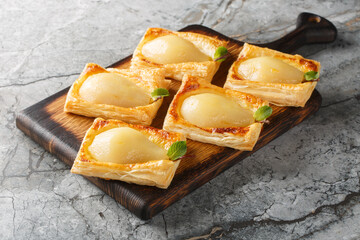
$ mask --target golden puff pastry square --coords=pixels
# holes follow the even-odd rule
[[[128,124],[119,120],[105,120],[97,117],[87,132],[83,140],[79,151],[71,169],[72,173],[121,181],[143,185],[154,186],[165,189],[170,185],[180,161],[181,160],[171,161],[166,155],[167,151],[174,142],[186,140],[181,133],[177,133],[169,132],[148,126]]]
[[[230,68],[224,88],[231,89],[254,95],[268,101],[273,104],[280,106],[298,106],[303,107],[310,97],[318,81],[305,81],[304,74],[311,71],[320,72],[320,63],[314,60],[306,59],[299,55],[292,55],[269,49],[255,46],[245,43],[237,59]]]
[[[162,103],[162,98],[155,101],[151,98],[151,92],[158,88],[167,88],[171,80],[165,80],[164,76],[165,70],[157,68],[149,69],[119,69],[111,68],[105,69],[98,65],[93,63],[88,63],[77,80],[73,84],[70,89],[67,96],[64,108],[65,112],[77,114],[92,117],[101,117],[107,119],[116,119],[131,123],[137,124],[150,125],[158,110]]]
[[[171,78],[180,81],[183,79],[184,74],[201,77],[210,82],[220,65],[220,61],[214,61],[213,57],[216,50],[221,46],[226,47],[227,42],[216,38],[196,33],[188,32],[177,32],[159,28],[149,28],[134,51],[131,62],[131,68],[160,67],[166,69],[165,77]]]
[[[186,138],[206,143],[210,143],[215,145],[229,147],[240,150],[251,151],[256,143],[262,128],[263,123],[255,121],[253,116],[257,109],[268,104],[267,102],[251,95],[231,90],[221,88],[211,84],[204,80],[194,76],[185,75],[179,90],[175,96],[169,108],[164,122],[163,129],[184,134]]]

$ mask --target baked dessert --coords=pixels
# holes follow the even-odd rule
[[[72,173],[108,179],[118,180],[141,185],[155,186],[161,188],[167,188],[170,184],[181,160],[170,160],[167,152],[174,143],[185,140],[181,133],[173,133],[147,126],[128,124],[118,120],[105,120],[97,117],[87,132],[83,140],[79,151],[71,169]]]
[[[242,150],[251,151],[256,143],[262,128],[263,123],[255,121],[254,114],[260,107],[267,105],[267,102],[251,95],[232,90],[225,89],[215,86],[200,78],[192,76],[185,75],[182,83],[169,108],[164,122],[163,129],[184,134],[186,138],[198,141]]]
[[[67,96],[64,108],[65,112],[73,113],[90,117],[102,117],[108,119],[117,119],[136,124],[150,125],[158,110],[162,103],[162,99],[155,99],[151,97],[151,93],[156,89],[161,88],[167,88],[170,80],[164,80],[165,71],[162,69],[113,69],[114,68],[105,69],[98,65],[93,63],[88,63],[79,77],[73,84],[70,89]]]
[[[259,97],[279,106],[298,106],[303,107],[311,95],[317,83],[317,79],[311,79],[311,81],[307,81],[304,76],[308,73],[314,73],[318,76],[320,69],[320,63],[313,60],[306,59],[299,55],[292,55],[269,49],[255,46],[245,43],[242,50],[239,55],[238,59],[234,62],[229,71],[224,87],[225,88],[236,90]]]
[[[185,73],[186,74],[201,77],[210,82],[218,69],[221,61],[214,61],[214,55],[217,49],[222,46],[226,47],[227,42],[219,39],[196,33],[188,32],[176,32],[160,28],[149,28],[134,51],[131,62],[131,68],[161,67],[165,69],[165,76],[173,79],[181,81]]]

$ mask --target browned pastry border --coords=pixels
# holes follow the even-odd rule
[[[267,105],[267,101],[262,100],[254,96],[236,91],[225,89],[212,85],[206,81],[197,77],[186,75],[178,92],[175,96],[169,108],[165,119],[163,129],[170,131],[179,132],[183,134],[188,138],[198,141],[223,146],[235,148],[235,149],[251,151],[256,143],[262,128],[263,123],[256,122],[246,127],[213,128],[203,128],[190,123],[182,117],[180,111],[183,101],[190,96],[202,93],[213,93],[226,96],[226,97],[231,98],[241,106],[250,110],[254,113],[261,106]]]
[[[204,35],[196,33],[188,32],[177,32],[164,29],[160,28],[149,28],[144,35],[134,52],[131,62],[131,68],[138,68],[159,67],[165,69],[165,77],[171,78],[176,80],[181,81],[185,74],[201,77],[210,82],[212,78],[220,66],[220,62],[215,61],[195,62],[190,62],[171,64],[161,64],[152,62],[146,59],[142,53],[142,47],[148,42],[162,36],[173,34],[185,39],[191,42],[203,52],[207,55],[212,58],[215,52],[218,47],[222,46],[226,47],[227,41],[222,40]]]
[[[238,66],[243,62],[251,58],[266,56],[277,58],[305,73],[309,71],[320,71],[320,63],[313,60],[306,59],[299,55],[292,55],[269,49],[255,46],[245,43],[242,50],[239,55],[237,60],[233,64],[228,72],[227,79],[224,85],[224,88],[232,89],[253,95],[264,99],[278,106],[298,106],[303,107],[311,95],[317,83],[318,82],[304,82],[297,84],[274,83],[256,82],[245,79],[241,75],[237,73]]]
[[[107,119],[115,119],[122,120],[129,123],[150,125],[158,110],[162,103],[162,99],[155,101],[151,101],[150,93],[155,89],[161,87],[167,88],[169,81],[164,79],[164,70],[159,68],[147,69],[117,69],[113,68],[105,69],[98,65],[93,63],[88,63],[79,77],[73,84],[70,89],[67,96],[64,108],[65,112],[73,113],[90,117],[101,117]],[[149,105],[128,108],[112,105],[91,103],[81,98],[79,94],[79,90],[88,77],[95,74],[105,72],[116,73],[130,80],[135,82],[135,84],[145,90],[149,95]]]
[[[130,183],[135,183],[141,185],[155,186],[161,188],[167,188],[170,184],[174,176],[176,170],[180,162],[180,160],[175,161],[164,159],[155,160],[142,163],[128,164],[122,164],[107,162],[100,162],[93,158],[88,149],[92,143],[96,135],[113,128],[122,127],[130,127],[140,132],[145,135],[153,142],[166,150],[168,150],[174,142],[186,139],[179,133],[168,132],[148,126],[128,124],[119,120],[105,120],[101,118],[97,118],[87,132],[83,140],[79,151],[70,172],[83,175],[123,181]]]

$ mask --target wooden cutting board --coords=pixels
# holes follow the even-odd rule
[[[182,160],[171,184],[167,190],[150,187],[91,177],[85,177],[132,212],[142,219],[148,219],[165,209],[173,203],[181,199],[195,189],[201,186],[222,172],[245,158],[305,119],[318,110],[321,104],[321,95],[315,90],[305,107],[301,108],[289,107],[279,107],[273,106],[273,114],[269,119],[271,124],[265,124],[258,142],[252,152],[243,152],[228,148],[188,140],[188,154],[193,155],[193,158],[186,158]],[[16,123],[17,127],[50,152],[70,166],[72,165],[86,131],[93,122],[93,118],[64,113],[63,108],[68,88],[67,88],[20,112],[17,116]],[[283,51],[289,52],[305,44],[320,42],[332,42],[336,37],[336,28],[327,20],[313,14],[303,13],[298,16],[297,28],[293,32],[274,42],[262,45]],[[231,57],[222,63],[212,83],[219,86],[223,86],[229,68],[238,55],[243,43],[225,36],[215,31],[200,25],[191,25],[179,31],[195,32],[228,40]],[[166,98],[151,126],[161,128],[168,106],[181,83],[173,81],[170,87],[171,97]],[[128,68],[131,60],[131,55],[115,63],[110,67]]]

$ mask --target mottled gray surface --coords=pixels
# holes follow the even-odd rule
[[[359,88],[360,68],[360,1],[354,1],[255,1],[136,1],[21,1],[3,0],[0,15],[0,125],[0,239],[213,239],[360,239],[360,117],[359,110],[360,92]],[[149,221],[140,220],[80,176],[70,174],[68,167],[45,151],[16,128],[14,123],[17,112],[70,85],[87,62],[94,62],[106,66],[131,53],[147,27],[158,26],[175,30],[190,24],[199,23],[213,28],[227,35],[251,42],[265,42],[279,37],[292,29],[297,15],[304,11],[319,13],[332,21],[339,29],[339,39],[332,44],[303,47],[299,53],[322,62],[322,78],[317,88],[323,96],[323,105],[318,113],[172,206]]]

